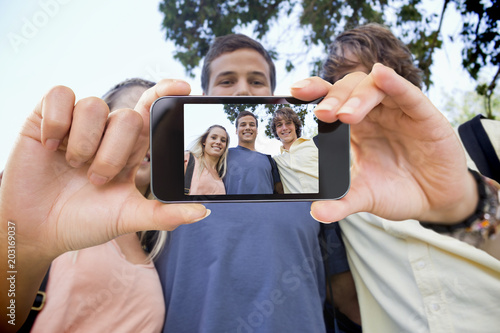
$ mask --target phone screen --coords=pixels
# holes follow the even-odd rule
[[[233,97],[179,96],[159,98],[151,107],[151,145],[152,191],[158,200],[166,202],[195,202],[268,201],[306,201],[339,199],[347,193],[350,183],[349,126],[339,122],[328,124],[317,120],[312,112],[317,102],[305,102],[289,97]]]

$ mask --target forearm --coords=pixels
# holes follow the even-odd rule
[[[361,325],[361,321],[359,305],[354,282],[351,271],[331,275],[326,290],[326,299],[330,304],[334,304],[336,308],[356,324]]]

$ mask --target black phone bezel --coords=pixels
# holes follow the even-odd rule
[[[350,125],[339,122],[327,123],[318,120],[318,134],[316,143],[319,150],[319,193],[313,193],[215,195],[184,195],[184,119],[183,112],[185,104],[317,104],[319,100],[308,102],[285,96],[268,96],[264,97],[248,96],[166,96],[158,99],[151,105],[150,123],[151,191],[157,200],[168,203],[183,202],[237,202],[260,201],[301,201],[334,200],[342,198],[349,191],[350,181]]]

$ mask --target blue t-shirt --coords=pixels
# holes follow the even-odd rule
[[[227,170],[226,175],[223,180],[226,188],[226,194],[272,194],[274,190],[274,184],[280,182],[279,173],[275,161],[267,155],[240,146],[228,149],[227,164]]]
[[[290,332],[325,332],[322,308],[325,290],[323,259],[318,240],[320,225],[310,217],[310,202],[272,202],[268,203],[215,203],[206,205],[212,212],[208,218],[197,223],[180,226],[171,233],[164,250],[155,263],[162,283],[166,306],[166,317],[164,332],[257,332],[261,333]]]

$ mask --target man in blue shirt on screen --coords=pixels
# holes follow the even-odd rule
[[[230,148],[228,152],[227,163],[228,170],[224,179],[226,194],[264,194],[283,193],[280,177],[275,161],[268,155],[256,151],[255,144],[258,132],[258,121],[255,115],[249,111],[241,111],[236,118],[236,132],[238,136],[238,146],[234,148]]]

